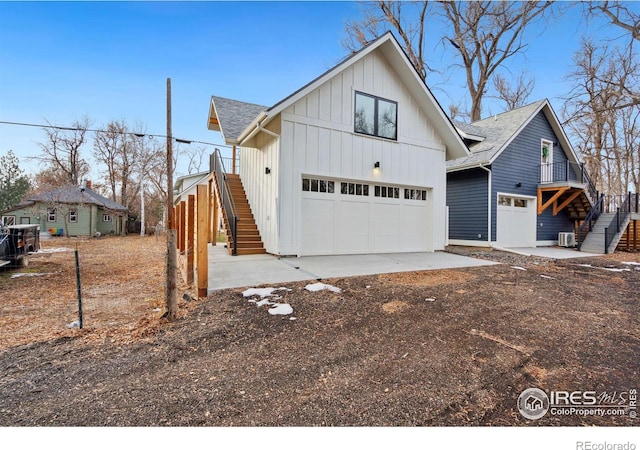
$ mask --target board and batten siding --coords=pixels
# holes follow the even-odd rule
[[[449,239],[455,240],[488,241],[488,172],[482,169],[476,168],[447,174],[447,205],[449,209]]]
[[[491,211],[492,217],[492,241],[496,241],[496,216],[497,192],[508,193],[515,195],[537,196],[537,189],[540,181],[541,143],[543,139],[553,142],[553,163],[567,162],[567,157],[559,144],[558,139],[542,111],[540,111],[497,158],[492,165],[492,192],[490,198],[492,205]],[[552,209],[548,208],[541,215],[537,215],[536,232],[536,241],[542,241],[557,240],[559,232],[573,232],[573,221],[568,218],[563,210],[557,216],[553,216]],[[516,187],[517,183],[522,183],[521,187]]]
[[[240,177],[265,248],[268,253],[279,254],[278,245],[278,210],[277,206],[279,193],[278,186],[279,166],[278,162],[280,139],[265,133],[259,133],[253,140],[255,147],[244,147],[240,149]],[[267,128],[277,134],[280,130],[277,118]],[[266,168],[270,168],[270,173],[266,174]]]
[[[434,250],[444,249],[445,240],[445,148],[437,132],[427,119],[420,107],[380,52],[376,51],[351,65],[283,111],[281,115],[279,186],[279,254],[300,254],[301,181],[303,174],[339,180],[359,180],[372,183],[382,183],[431,188],[429,199],[432,203],[434,221],[432,228]],[[354,98],[357,91],[394,101],[398,103],[397,128],[397,141],[361,135],[354,132]],[[373,166],[376,161],[380,161],[381,170],[374,171]]]

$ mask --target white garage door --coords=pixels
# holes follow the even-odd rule
[[[497,244],[503,247],[535,247],[536,243],[536,216],[535,197],[524,197],[507,194],[498,194],[497,219],[497,226],[496,230]]]
[[[382,185],[351,181],[343,181],[305,177],[302,184],[301,254],[306,255],[337,254],[353,254],[393,252],[431,251],[431,204],[428,189],[409,188],[398,186]]]

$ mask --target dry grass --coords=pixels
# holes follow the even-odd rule
[[[144,329],[157,325],[165,297],[165,274],[163,262],[166,252],[165,240],[152,237],[129,236],[125,237],[109,237],[89,240],[61,238],[42,241],[42,251],[31,256],[29,267],[25,270],[3,271],[0,275],[0,293],[2,312],[0,316],[0,351],[9,347],[58,337],[82,334],[88,339],[120,341],[130,339],[145,333]],[[66,328],[68,324],[78,319],[78,301],[75,262],[75,249],[79,255],[84,331]],[[20,272],[26,275],[11,278]]]

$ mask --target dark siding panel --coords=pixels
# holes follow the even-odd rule
[[[487,241],[487,205],[488,173],[482,169],[474,169],[460,172],[447,173],[447,206],[449,206],[449,239],[457,239]]]
[[[516,195],[536,196],[540,177],[540,162],[541,140],[545,139],[554,142],[553,163],[566,162],[567,158],[556,136],[543,113],[539,112],[522,132],[513,140],[509,146],[495,161],[493,165],[492,182],[492,240],[496,240],[496,201],[498,192],[510,193]],[[573,230],[573,223],[563,211],[554,217],[550,209],[537,217],[537,240],[548,240],[557,239],[557,233],[563,231],[569,232]],[[516,183],[522,183],[521,187],[517,188]]]

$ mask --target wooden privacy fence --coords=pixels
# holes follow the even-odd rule
[[[214,194],[211,178],[207,185],[197,185],[196,195],[188,195],[187,199],[179,202],[174,208],[177,241],[178,263],[179,269],[185,283],[191,286],[196,283],[198,297],[206,297],[208,286],[208,244],[216,240],[216,230],[214,226],[217,220],[217,202]]]

